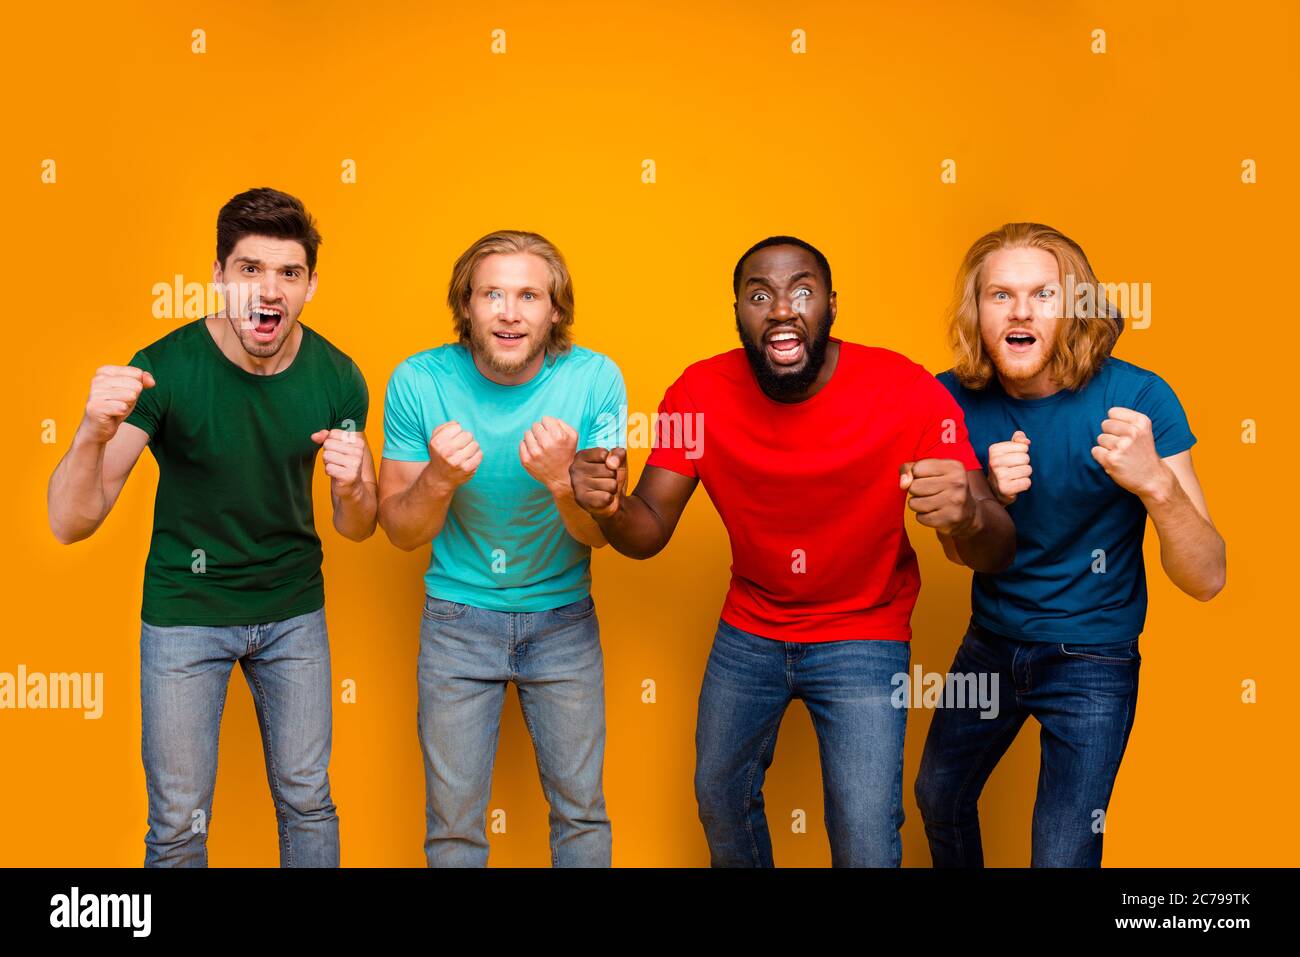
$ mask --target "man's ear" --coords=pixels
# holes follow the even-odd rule
[[[318,272],[313,271],[310,277],[304,301],[307,302],[311,301],[318,284]]]
[[[222,285],[223,265],[219,260],[214,260],[213,265],[213,284],[218,286]]]
[[[831,291],[828,298],[830,316],[833,321],[836,316],[837,312],[837,294],[835,291]]]

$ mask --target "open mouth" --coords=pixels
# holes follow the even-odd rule
[[[526,338],[526,334],[519,332],[511,332],[497,331],[492,334],[498,341],[509,346]]]
[[[1031,350],[1036,342],[1036,337],[1027,332],[1019,331],[1007,334],[1004,340],[1011,351],[1016,353],[1027,352]]]
[[[278,332],[278,328],[283,319],[282,313],[275,309],[264,307],[254,307],[249,314],[254,339],[261,342],[268,342],[273,340]]]
[[[803,359],[805,352],[803,337],[792,329],[778,329],[769,333],[765,339],[765,351],[770,362],[779,366],[788,366],[796,364]]]

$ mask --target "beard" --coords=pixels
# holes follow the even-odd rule
[[[278,336],[270,342],[259,342],[252,337],[251,329],[245,328],[249,320],[232,317],[227,318],[240,344],[247,354],[256,358],[263,359],[276,355],[284,346],[291,335],[296,320],[286,317],[280,320],[277,330]]]
[[[816,327],[811,341],[805,343],[807,354],[802,367],[792,371],[781,371],[770,362],[761,343],[755,344],[748,336],[737,318],[736,326],[749,363],[761,390],[770,398],[776,401],[789,401],[799,398],[818,378],[824,365],[833,319],[828,305],[819,323]]]
[[[471,352],[494,372],[508,376],[517,374],[529,365],[550,344],[550,336],[531,346],[525,357],[514,359],[505,359],[497,355],[493,348],[493,337],[471,324],[470,333],[470,342]]]
[[[1057,336],[1049,342],[1039,339],[1042,346],[1037,359],[1029,363],[1009,361],[1003,352],[1000,341],[992,344],[985,342],[983,347],[1000,379],[1012,382],[1028,382],[1036,377],[1046,369],[1056,356],[1058,348]]]

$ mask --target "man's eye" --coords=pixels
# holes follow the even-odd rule
[[[1049,288],[1045,288],[1039,291],[1039,296],[1042,298],[1051,298],[1054,296],[1055,290]]]
[[[993,293],[993,297],[995,300],[1001,297],[1005,297],[1009,294],[1001,291]]]
[[[526,292],[521,295],[526,298],[531,299],[535,298],[535,294],[531,292]]]
[[[295,279],[298,275],[296,271],[292,270],[287,270],[283,273],[286,278]]]
[[[502,294],[500,290],[494,290],[496,289],[487,291],[487,297],[490,299],[497,299],[501,298]]]
[[[257,268],[250,264],[246,264],[242,269],[246,272],[255,272]]]
[[[751,301],[759,301],[766,298],[766,293],[756,293],[751,297]]]
[[[802,293],[805,297],[813,295],[811,291],[805,287],[801,287],[795,291],[794,295],[798,296]]]

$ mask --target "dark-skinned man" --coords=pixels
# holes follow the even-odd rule
[[[837,306],[829,262],[816,248],[794,237],[776,236],[754,245],[740,258],[733,275],[736,323],[743,347],[691,365],[666,392],[657,416],[655,446],[634,493],[626,493],[626,450],[582,449],[570,469],[576,499],[596,520],[609,543],[621,553],[644,560],[664,548],[697,484],[702,481],[728,529],[733,557],[731,584],[721,613],[699,698],[695,789],[713,866],[774,866],[761,789],[782,718],[791,700],[802,699],[813,717],[821,758],[827,832],[834,866],[896,866],[901,862],[902,769],[906,711],[890,701],[894,677],[908,670],[911,613],[920,587],[917,560],[904,530],[905,501],[920,523],[948,536],[966,564],[991,571],[1005,568],[1014,556],[1014,527],[991,492],[968,441],[960,409],[934,377],[903,355],[830,337]],[[685,415],[703,424],[706,441],[689,450],[679,440]]]

